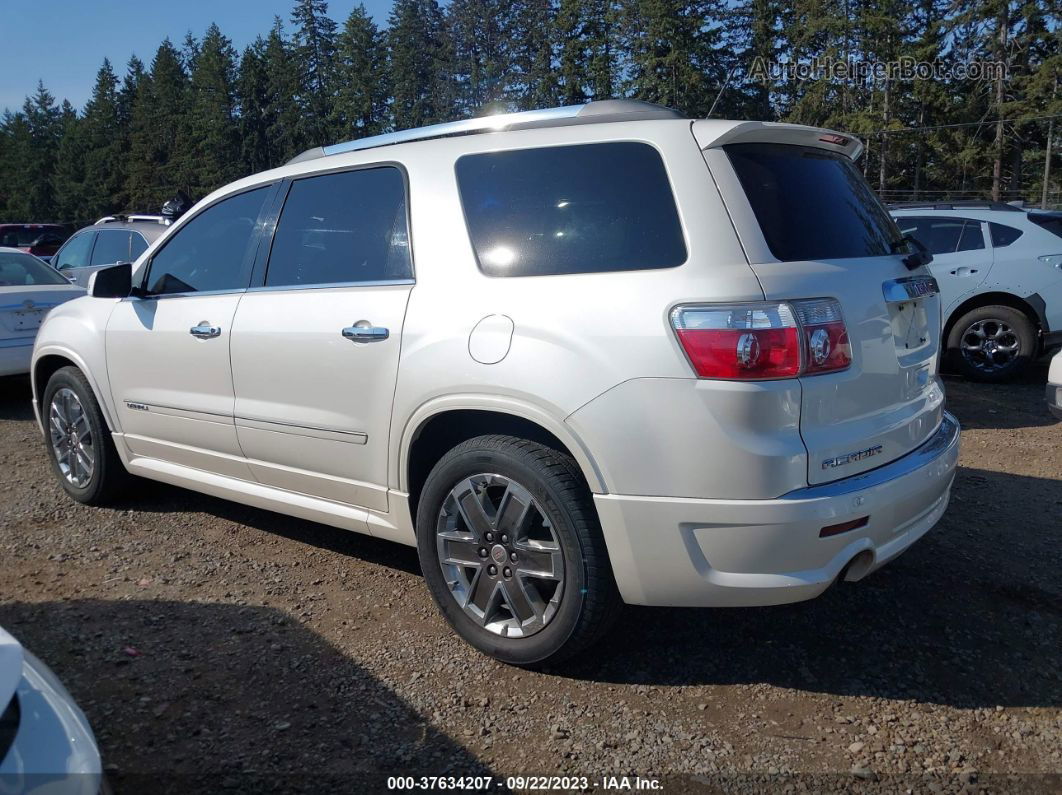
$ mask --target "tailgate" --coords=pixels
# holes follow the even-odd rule
[[[935,284],[924,267],[909,271],[898,251],[906,253],[896,226],[850,159],[861,147],[846,135],[794,126],[787,140],[785,126],[747,124],[710,142],[704,141],[711,128],[698,131],[697,122],[693,127],[766,299],[834,298],[840,303],[851,349],[851,365],[843,371],[801,377],[801,434],[809,455],[809,484],[820,484],[854,475],[887,463],[916,449],[937,429],[943,413],[943,392],[936,374],[940,333],[940,306]]]

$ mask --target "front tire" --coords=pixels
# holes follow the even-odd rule
[[[74,366],[59,368],[51,377],[44,390],[41,408],[48,457],[54,472],[65,492],[76,501],[90,505],[111,504],[131,479],[120,459],[96,398],[83,373]]]
[[[450,450],[433,468],[422,489],[417,512],[418,553],[425,580],[444,617],[462,638],[481,651],[506,663],[529,666],[558,662],[587,648],[605,634],[621,605],[589,490],[571,457],[536,443],[508,436],[492,435],[473,438]]]
[[[1022,373],[1037,354],[1038,343],[1036,331],[1030,319],[1022,312],[1009,306],[995,305],[976,308],[956,320],[950,330],[947,342],[947,351],[953,367],[970,380],[995,383],[1012,380]]]

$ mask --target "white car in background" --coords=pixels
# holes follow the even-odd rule
[[[36,257],[13,248],[0,247],[0,376],[23,374],[29,372],[34,340],[40,324],[49,310],[64,302],[85,295],[85,289],[74,285],[46,263]]]
[[[983,201],[892,205],[891,212],[902,232],[920,241],[934,256],[929,268],[937,281],[941,295],[944,349],[951,366],[973,380],[996,382],[1010,380],[1043,353],[1062,344],[1062,214],[1030,211],[1010,205]]]
[[[101,759],[95,738],[84,714],[52,671],[36,657],[24,649],[14,637],[0,627],[0,793],[17,793],[21,795],[93,795],[109,791],[102,774]]]
[[[1058,352],[1052,359],[1049,370],[1046,397],[1049,409],[1055,417],[1062,419],[1062,352]]]

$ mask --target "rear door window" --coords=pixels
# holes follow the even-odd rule
[[[550,147],[466,155],[457,160],[456,170],[461,200],[479,267],[488,276],[530,276],[669,268],[681,265],[687,258],[685,240],[667,173],[659,153],[648,144],[632,142],[607,143]]]
[[[265,286],[288,287],[403,280],[413,278],[408,239],[404,176],[397,167],[385,166],[323,175],[295,180],[288,194],[277,226],[265,278]]]
[[[854,164],[845,156],[813,147],[766,143],[743,143],[723,146],[739,179],[772,254],[780,261],[824,260],[884,256],[903,250],[897,227]]]
[[[97,241],[91,255],[90,266],[107,265],[129,260],[129,246],[130,232],[126,230],[101,230],[98,234]]]
[[[985,245],[981,222],[969,219],[965,221],[958,243],[957,251],[967,251],[984,249]]]

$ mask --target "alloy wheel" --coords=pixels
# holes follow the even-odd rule
[[[48,424],[51,446],[60,472],[66,481],[78,488],[85,488],[91,479],[96,461],[96,448],[87,415],[77,394],[69,387],[61,387],[53,396],[49,407]]]
[[[1014,330],[1004,321],[997,319],[986,319],[973,322],[962,334],[960,346],[963,357],[969,365],[983,372],[996,372],[1011,366],[1020,353],[1020,340]]]
[[[483,473],[464,478],[447,495],[436,519],[436,539],[439,563],[450,593],[467,615],[480,626],[503,637],[526,637],[543,629],[555,615],[563,595],[564,558],[556,531],[540,505],[522,485],[502,475]]]

